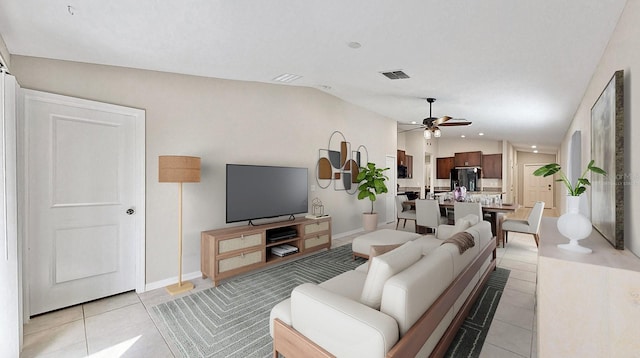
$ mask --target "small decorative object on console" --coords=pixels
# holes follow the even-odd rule
[[[271,248],[271,253],[277,256],[283,257],[286,256],[296,253],[299,251],[297,247],[291,245],[285,244],[281,245],[275,246]]]

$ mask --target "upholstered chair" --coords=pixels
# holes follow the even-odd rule
[[[397,231],[398,226],[401,219],[404,220],[403,227],[404,229],[407,220],[411,220],[416,221],[416,210],[410,209],[410,205],[404,203],[409,200],[408,199],[407,195],[397,195],[396,198],[397,221],[396,228]],[[415,230],[417,233],[417,224]]]
[[[506,219],[502,222],[503,242],[503,247],[508,241],[508,232],[519,232],[533,235],[536,245],[539,246],[539,230],[545,204],[544,202],[538,200],[534,205],[527,219],[526,220],[510,219]]]
[[[440,207],[437,200],[416,200],[416,224],[419,226],[423,226],[431,229],[435,232],[438,226],[442,224],[447,224],[447,217],[441,215]]]

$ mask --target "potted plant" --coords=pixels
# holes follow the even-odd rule
[[[376,200],[376,195],[388,192],[385,182],[389,178],[383,173],[390,168],[376,168],[375,163],[367,163],[366,167],[360,167],[360,171],[355,181],[359,184],[358,189],[358,199],[361,200],[368,198],[371,202],[371,211],[363,213],[363,226],[366,231],[373,231],[377,226],[377,213],[374,212],[374,203]]]
[[[590,171],[597,174],[606,175],[606,171],[598,167],[594,166],[594,160],[591,160],[583,173],[573,185],[562,171],[560,165],[556,163],[551,163],[543,166],[534,171],[532,175],[546,177],[554,174],[559,173],[560,179],[556,179],[556,181],[560,181],[564,183],[568,190],[568,196],[579,196],[586,191],[586,187],[591,185],[590,181],[585,176]]]
[[[598,167],[594,166],[594,160],[591,160],[582,174],[573,185],[562,171],[560,165],[556,163],[551,163],[543,166],[534,171],[532,175],[546,177],[558,173],[560,178],[555,180],[563,182],[568,191],[567,202],[567,212],[560,217],[557,222],[558,229],[561,234],[570,239],[569,244],[562,244],[558,245],[559,248],[575,252],[584,253],[592,253],[591,249],[579,245],[577,241],[587,237],[591,234],[592,228],[590,220],[586,217],[579,213],[579,205],[580,195],[586,191],[586,187],[591,185],[590,181],[585,177],[589,172],[602,175],[607,175],[606,171]]]

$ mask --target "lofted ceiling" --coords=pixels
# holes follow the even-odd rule
[[[465,0],[444,1],[428,0],[386,1],[382,0],[322,1],[195,0],[179,1],[143,0],[130,1],[120,0],[0,0],[0,31],[11,54],[129,67],[229,79],[275,83],[274,78],[283,74],[302,76],[287,85],[312,87],[401,122],[420,121],[428,115],[429,107],[425,97],[436,97],[432,115],[464,118],[473,122],[472,126],[443,128],[443,138],[461,136],[476,138],[481,131],[484,139],[508,140],[518,147],[558,148],[627,0],[565,0],[561,1]],[[411,78],[390,80],[380,72],[403,70]]]

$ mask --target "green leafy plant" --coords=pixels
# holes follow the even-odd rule
[[[359,183],[358,191],[359,189],[358,199],[362,200],[366,198],[370,199],[371,203],[371,214],[374,214],[374,203],[377,194],[387,193],[388,191],[385,182],[388,178],[383,172],[390,168],[378,169],[374,163],[367,163],[367,167],[360,167],[360,171],[355,182]]]
[[[560,181],[564,183],[568,190],[570,196],[578,196],[586,191],[586,187],[591,185],[590,181],[585,176],[589,171],[606,176],[607,175],[606,171],[598,167],[594,166],[594,160],[591,160],[583,173],[573,185],[562,171],[560,165],[556,163],[551,163],[543,166],[534,171],[532,175],[546,177],[554,174],[559,173],[560,179],[556,179],[556,181]]]

